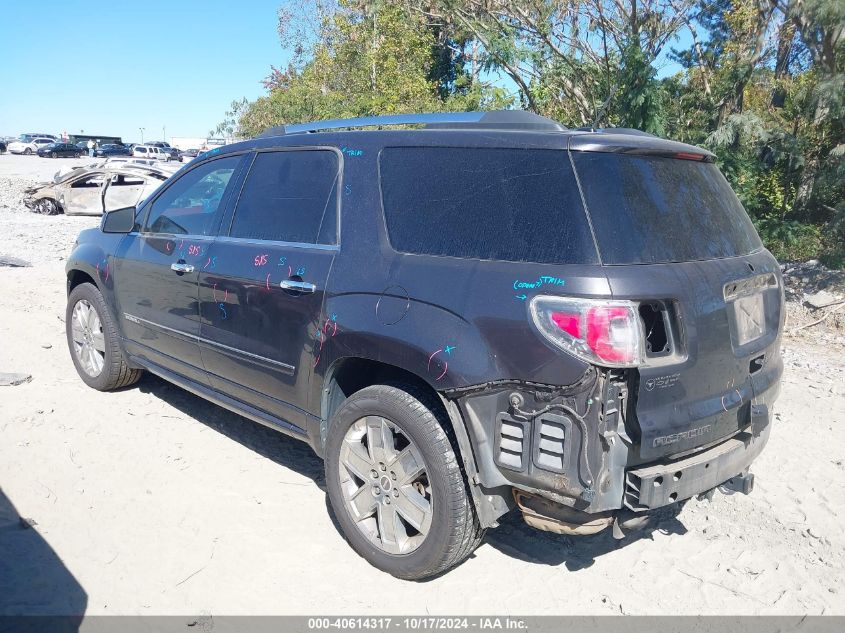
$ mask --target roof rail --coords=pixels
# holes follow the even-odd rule
[[[545,130],[558,131],[566,129],[552,120],[529,112],[501,110],[486,112],[456,112],[391,115],[318,121],[300,124],[276,126],[266,129],[258,138],[263,138],[293,134],[310,133],[326,130],[338,130],[362,127],[374,127],[398,125],[424,125],[429,129],[478,128],[536,130]]]
[[[657,135],[633,128],[615,127],[602,128],[586,127],[580,127],[575,130],[580,131],[601,133],[622,134],[637,136],[657,137]]]

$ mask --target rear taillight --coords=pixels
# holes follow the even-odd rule
[[[641,363],[642,335],[637,306],[634,302],[556,297],[539,295],[530,301],[530,311],[534,325],[545,338],[562,350],[590,363],[612,367],[634,367]]]

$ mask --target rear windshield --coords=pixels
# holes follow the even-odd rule
[[[562,150],[420,147],[384,148],[379,159],[384,212],[391,246],[399,252],[467,258],[546,263],[596,263],[597,257],[567,152]]]
[[[573,157],[595,233],[603,264],[630,264],[693,261],[746,255],[760,248],[761,242],[746,212],[723,176],[714,164],[663,157],[627,155],[598,152],[572,152]]]

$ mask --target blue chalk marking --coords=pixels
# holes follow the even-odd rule
[[[219,306],[221,313],[222,320],[226,320],[228,316],[225,307],[224,303],[220,303]]]
[[[344,155],[352,157],[359,157],[364,155],[364,151],[360,149],[354,149],[343,147],[341,150]]]
[[[287,257],[279,257],[279,261],[278,266],[285,266],[287,261],[286,258]]]
[[[546,285],[559,286],[565,285],[565,280],[560,278],[548,276],[541,276],[535,281],[525,281],[515,280],[513,283],[513,290],[528,289],[536,289]]]
[[[336,322],[337,318],[337,315],[333,313],[331,316],[331,321]]]
[[[351,195],[351,185],[347,184],[345,185],[344,186],[344,194],[347,195]]]
[[[297,269],[296,274],[298,276],[304,275],[306,271],[306,267],[304,266],[302,266]]]
[[[523,295],[516,295],[515,297],[520,300],[524,301],[527,299],[527,295],[525,294],[521,294]]]
[[[444,348],[444,352],[447,354],[451,355],[452,350],[456,349],[457,346],[452,346],[446,345]]]

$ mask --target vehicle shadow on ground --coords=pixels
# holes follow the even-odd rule
[[[21,518],[13,504],[0,489],[0,629],[12,631],[78,631],[87,607],[88,597],[81,585],[63,563],[58,555],[41,535],[38,526],[29,520]]]
[[[682,522],[672,512],[664,512],[661,517],[656,517],[641,530],[628,532],[623,540],[613,539],[611,528],[590,536],[566,536],[538,530],[526,525],[517,509],[500,518],[500,526],[488,532],[484,542],[507,555],[524,561],[554,566],[565,565],[568,570],[575,571],[591,567],[598,558],[643,539],[651,539],[654,532],[682,535],[688,532]]]
[[[326,493],[323,462],[305,443],[222,408],[151,374],[146,374],[137,387],[143,392],[159,398],[184,414],[282,466],[309,478]],[[563,564],[570,570],[575,571],[592,566],[597,558],[642,539],[649,538],[654,531],[673,534],[684,534],[687,530],[675,516],[655,520],[643,529],[629,533],[623,541],[612,539],[610,527],[597,535],[572,537],[540,531],[525,524],[518,511],[513,511],[500,519],[500,527],[488,531],[484,542],[508,556],[529,562],[555,566]],[[326,506],[332,523],[343,539],[342,532],[326,496]]]
[[[160,399],[191,418],[220,433],[262,456],[284,467],[313,480],[318,487],[325,492],[325,484],[322,461],[306,443],[248,419],[221,407],[153,375],[146,373],[137,387],[141,392],[150,394]]]

